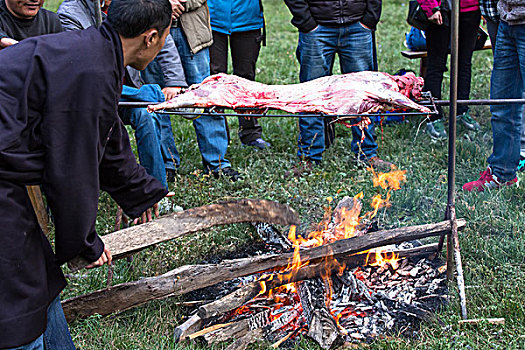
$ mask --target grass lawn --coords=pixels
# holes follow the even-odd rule
[[[479,194],[468,194],[461,191],[462,184],[475,178],[484,167],[493,145],[488,107],[474,107],[473,113],[482,126],[482,132],[470,133],[459,127],[457,149],[457,216],[466,218],[468,225],[460,236],[467,289],[469,318],[505,317],[506,325],[484,325],[458,328],[457,323],[460,314],[455,285],[451,285],[452,303],[438,314],[445,325],[423,324],[417,338],[410,339],[395,337],[375,341],[366,348],[375,349],[525,349],[525,206],[521,187]],[[371,173],[355,167],[350,149],[351,134],[342,126],[338,126],[336,144],[324,154],[324,163],[312,174],[299,179],[286,179],[284,173],[296,162],[297,118],[261,119],[265,138],[273,144],[270,151],[258,152],[242,147],[236,134],[238,124],[236,118],[229,119],[232,138],[227,157],[244,176],[244,180],[234,183],[193,176],[202,167],[194,131],[190,122],[179,117],[172,117],[175,139],[183,161],[172,189],[176,193],[175,204],[188,208],[237,198],[264,198],[286,203],[300,212],[303,223],[320,221],[329,196],[341,197],[363,191],[366,206],[378,190],[372,187]],[[423,119],[416,118],[407,123],[377,129],[380,156],[407,170],[407,184],[392,196],[392,207],[380,212],[379,221],[381,229],[441,221],[445,211],[447,187],[447,142],[430,142],[422,132]],[[173,328],[184,321],[184,310],[176,306],[173,298],[156,302],[110,317],[93,317],[70,325],[75,344],[82,349],[207,349],[199,344],[175,345],[172,339]],[[258,239],[249,225],[233,225],[213,229],[149,249],[136,255],[132,271],[124,260],[116,263],[114,284],[160,274],[181,265],[201,262],[212,256],[224,256]],[[297,31],[290,23],[291,15],[282,0],[264,0],[268,33],[267,46],[262,49],[258,64],[257,81],[273,84],[298,83],[298,64],[295,58]],[[404,33],[409,29],[405,22],[408,1],[385,0],[382,19],[378,27],[377,38],[380,71],[393,73],[401,68],[418,70],[418,63],[402,57]],[[474,53],[471,98],[487,98],[489,94],[491,51]],[[86,273],[88,277],[70,280],[62,299],[105,287],[106,267]],[[116,206],[104,193],[101,198],[97,229],[102,234],[112,231]],[[316,349],[317,345],[305,339],[297,345],[297,349]],[[47,0],[46,7],[52,10],[57,8],[60,0]],[[258,344],[252,348],[267,349],[269,344]]]

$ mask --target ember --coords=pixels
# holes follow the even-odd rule
[[[389,173],[373,173],[374,185],[387,190],[385,200],[379,195],[372,198],[372,211],[361,215],[363,194],[343,198],[334,209],[328,208],[323,219],[314,230],[305,236],[298,234],[295,226],[291,226],[288,237],[295,253],[286,268],[258,276],[244,279],[245,285],[229,295],[206,306],[200,308],[198,316],[208,324],[216,324],[197,333],[209,343],[237,339],[228,349],[244,349],[248,344],[263,338],[274,343],[275,348],[299,335],[306,335],[319,343],[321,347],[327,349],[344,342],[359,342],[366,341],[395,329],[402,332],[413,328],[416,320],[426,320],[432,317],[431,309],[443,301],[446,288],[443,268],[424,256],[429,255],[424,247],[414,248],[418,243],[395,245],[370,250],[337,260],[330,254],[321,261],[311,264],[301,261],[301,252],[306,249],[365,234],[369,223],[377,213],[379,208],[388,206],[391,191],[399,189],[405,178],[405,171],[395,170]],[[298,282],[288,283],[305,278],[296,278],[298,273],[304,273],[309,269],[318,271],[315,277]],[[241,299],[242,306],[235,306],[228,312],[217,312],[226,305],[235,305]],[[271,241],[286,241],[285,237]],[[284,243],[283,250],[291,245]],[[184,330],[187,325],[178,327]],[[217,308],[214,304],[223,305]]]

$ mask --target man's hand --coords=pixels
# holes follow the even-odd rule
[[[181,92],[181,88],[179,87],[165,87],[162,91],[165,96],[166,101],[168,101],[172,99],[176,96]]]
[[[170,1],[172,8],[172,18],[175,19],[179,18],[184,11],[185,10],[184,3],[186,3],[187,0],[170,0]]]
[[[18,43],[19,42],[15,40],[10,38],[5,37],[1,39],[0,40],[0,50],[1,50],[7,47]]]
[[[106,263],[109,265],[107,266],[111,265],[112,260],[112,256],[110,251],[105,246],[104,250],[101,255],[97,261],[93,262],[87,266],[85,267],[88,269],[89,269],[102,266],[103,265]]]
[[[156,217],[160,216],[158,203],[155,203],[153,207],[148,209],[143,213],[142,214],[140,218],[136,218],[133,222],[133,224],[145,223],[148,222],[153,221],[152,210],[153,209],[155,217]]]
[[[442,25],[443,23],[442,16],[440,11],[437,11],[430,17],[427,19],[431,22],[438,25]]]

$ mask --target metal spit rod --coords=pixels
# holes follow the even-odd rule
[[[525,104],[525,99],[476,99],[474,100],[457,100],[457,105],[491,105],[514,104]],[[156,102],[119,102],[118,106],[126,108],[145,108],[150,105],[159,104]],[[436,105],[449,105],[451,100],[435,100],[433,101],[420,101],[420,104],[424,105],[431,104],[432,102]],[[399,115],[405,115],[411,112],[399,112]],[[286,116],[286,114],[282,114],[280,115],[271,115],[274,116]],[[303,116],[314,116],[314,114],[309,115],[300,115]],[[182,114],[190,114],[190,112],[185,112]],[[388,115],[396,115],[392,113],[388,113]],[[230,113],[233,115],[238,116],[238,114]],[[315,114],[315,116],[319,116],[319,114]],[[421,112],[416,114],[422,114]]]

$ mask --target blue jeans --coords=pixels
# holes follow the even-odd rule
[[[203,165],[205,170],[216,171],[223,168],[231,167],[231,163],[225,157],[228,145],[228,139],[224,117],[218,116],[201,116],[193,121]],[[180,27],[171,28],[170,33],[173,38],[179,53],[188,85],[201,83],[204,79],[210,75],[210,68],[209,49],[205,48],[194,54],[191,51],[185,35]],[[156,83],[163,87],[165,86],[163,75],[158,62],[153,61],[146,69],[143,73],[143,79],[149,83]]]
[[[524,94],[525,78],[525,25],[519,25],[509,26],[506,22],[501,21],[498,30],[494,55],[494,62],[491,80],[491,99],[503,99],[522,98]],[[502,181],[508,181],[516,178],[516,171],[520,157],[520,140],[522,125],[523,105],[518,105],[491,105],[493,138],[493,153],[487,160],[494,174]]]
[[[306,82],[321,77],[331,75],[336,52],[339,56],[340,67],[343,74],[374,69],[372,31],[363,27],[360,23],[356,22],[345,26],[329,27],[320,25],[315,29],[308,33],[299,32],[299,40],[296,54],[300,65],[300,82]],[[300,131],[298,157],[306,158],[316,162],[320,162],[325,148],[324,131],[324,118],[299,117],[299,124]],[[376,145],[373,123],[364,130],[364,139],[361,143],[361,130],[356,126],[352,127],[352,138],[351,148],[359,157],[368,159],[377,155],[377,143]],[[356,124],[360,119],[355,119],[351,123]]]
[[[60,297],[58,295],[50,304],[47,311],[47,326],[45,332],[35,340],[27,344],[13,348],[4,350],[45,350],[76,350],[75,346],[72,340],[60,301]]]
[[[175,164],[179,164],[180,160],[178,152],[174,146],[173,135],[171,131],[171,121],[168,115],[164,115],[153,113],[148,113],[145,108],[119,108],[119,115],[123,122],[132,126],[135,131],[139,160],[142,166],[146,169],[147,173],[159,180],[167,189],[166,172],[166,168],[175,169]]]

